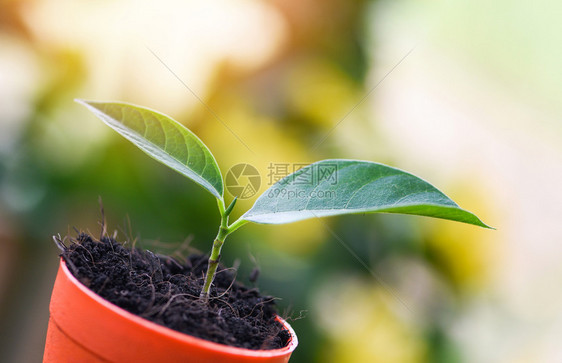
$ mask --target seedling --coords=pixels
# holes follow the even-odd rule
[[[236,198],[227,206],[224,197],[224,182],[216,160],[205,144],[191,131],[173,119],[161,113],[145,108],[126,103],[77,100],[105,123],[153,158],[191,179],[216,197],[221,220],[208,262],[208,268],[200,295],[201,300],[207,301],[225,240],[230,234],[249,222],[264,224],[282,224],[313,218],[349,214],[378,212],[420,215],[457,221],[491,229],[474,214],[461,208],[444,194],[427,182],[407,172],[385,165],[368,161],[336,159],[318,161],[302,168],[277,182],[258,197],[253,206],[237,220],[229,224],[229,216],[235,206]],[[317,198],[320,192],[331,198]],[[302,182],[312,176],[312,182]]]

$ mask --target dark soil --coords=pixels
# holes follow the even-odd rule
[[[218,343],[255,350],[262,349],[275,349],[285,347],[290,337],[288,332],[275,319],[276,311],[273,297],[261,295],[257,289],[246,287],[235,281],[234,273],[220,265],[214,281],[210,299],[207,304],[198,299],[207,265],[207,256],[196,254],[188,256],[183,263],[172,258],[153,254],[152,252],[126,248],[112,238],[106,237],[97,240],[85,233],[80,233],[61,254],[72,274],[88,288],[110,302],[132,313],[159,324],[184,333]]]

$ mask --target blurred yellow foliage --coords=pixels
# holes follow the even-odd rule
[[[427,238],[427,243],[431,253],[435,255],[439,263],[445,270],[455,285],[465,290],[477,290],[485,286],[489,281],[491,269],[494,265],[493,261],[495,252],[498,248],[496,236],[488,230],[464,224],[454,223],[442,220],[428,220],[430,228]],[[474,187],[474,184],[467,185],[462,182],[446,188],[462,208],[479,211],[479,216],[486,216],[491,214],[489,208],[484,201],[487,200],[477,191],[485,189]],[[474,183],[474,179],[467,178],[467,179]],[[488,222],[485,217],[484,222]]]
[[[317,58],[312,58],[297,64],[291,71],[286,81],[288,90],[289,104],[296,112],[305,116],[317,126],[326,128],[330,127],[346,115],[357,103],[359,99],[359,93],[357,87],[350,78],[325,59]]]
[[[339,277],[321,287],[315,297],[316,310],[318,314],[318,321],[330,342],[321,353],[320,361],[343,363],[350,362],[391,363],[426,362],[427,349],[422,335],[415,323],[406,319],[408,312],[404,306],[382,288],[372,282],[352,277]]]

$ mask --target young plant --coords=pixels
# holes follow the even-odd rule
[[[357,213],[378,212],[420,215],[457,221],[490,228],[472,213],[462,209],[444,194],[427,182],[407,172],[385,165],[368,161],[336,159],[319,161],[302,168],[273,185],[258,198],[252,207],[237,220],[229,224],[229,216],[236,202],[236,197],[227,207],[224,198],[224,183],[218,164],[207,146],[191,131],[173,119],[159,112],[126,103],[75,100],[86,107],[105,123],[155,159],[196,182],[213,195],[217,200],[221,220],[217,235],[213,243],[206,274],[200,296],[204,301],[208,300],[211,287],[221,255],[221,250],[226,238],[240,227],[250,222],[265,224],[282,224],[313,218]],[[332,172],[328,177],[309,183],[302,182],[323,168]],[[319,191],[333,197],[329,198],[314,198]]]

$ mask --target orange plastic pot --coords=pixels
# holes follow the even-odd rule
[[[277,318],[284,326],[290,334],[290,342],[285,348],[273,350],[251,350],[233,347],[211,342],[184,334],[159,325],[132,314],[106,301],[79,282],[70,272],[62,259],[60,265],[52,294],[50,306],[50,316],[43,362],[50,362],[175,362],[222,362],[226,363],[257,362],[279,363],[287,362],[298,343],[297,337],[289,324],[279,317]]]

